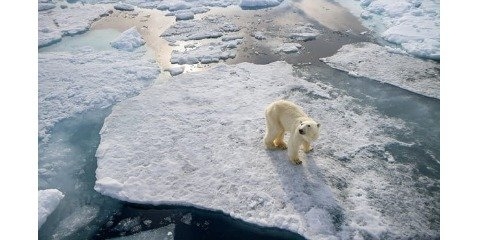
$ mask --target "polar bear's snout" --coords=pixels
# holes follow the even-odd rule
[[[305,122],[300,122],[300,124],[298,128],[298,132],[302,135],[307,135],[305,134],[311,135],[313,141],[316,138],[318,137],[316,136],[319,131],[320,124],[313,121],[310,122],[308,121],[309,124],[303,123]]]

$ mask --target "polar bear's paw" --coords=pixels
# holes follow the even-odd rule
[[[265,142],[265,145],[267,149],[276,149],[276,145],[272,142]]]
[[[291,159],[291,163],[292,162],[297,165],[303,164],[302,163],[302,161],[298,158],[294,158],[296,159]]]
[[[287,149],[287,144],[283,141],[279,141],[275,140],[274,143],[277,148],[282,149]]]

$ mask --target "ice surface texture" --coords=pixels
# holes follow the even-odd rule
[[[145,87],[150,85],[153,80],[157,78],[160,71],[155,61],[144,57],[144,52],[127,52],[114,50],[97,52],[90,48],[84,48],[71,53],[65,52],[40,53],[38,61],[39,67],[38,80],[39,94],[39,137],[44,138],[51,127],[59,121],[90,109],[107,107],[114,103],[137,94]]]
[[[38,229],[41,229],[40,228],[46,220],[49,215],[54,211],[59,204],[62,199],[63,199],[64,195],[63,193],[56,189],[47,189],[45,190],[39,190],[38,193]]]
[[[330,57],[321,59],[332,67],[345,71],[354,76],[361,76],[388,83],[399,87],[422,95],[439,99],[440,95],[440,67],[438,62],[423,60],[402,54],[390,52],[388,48],[371,43],[364,42],[346,45],[339,49],[337,53]]]
[[[349,228],[343,216],[343,211],[323,178],[319,164],[330,156],[336,157],[352,155],[364,146],[379,145],[395,141],[380,133],[385,124],[390,128],[401,127],[401,123],[376,114],[372,110],[364,108],[358,113],[352,108],[352,99],[340,97],[328,88],[292,76],[292,66],[283,62],[275,62],[266,66],[244,63],[234,66],[221,65],[208,71],[180,75],[162,85],[155,85],[140,94],[116,105],[106,119],[101,132],[101,141],[96,154],[98,161],[95,190],[103,194],[128,202],[154,204],[177,204],[224,211],[232,216],[252,223],[283,228],[299,233],[310,239],[337,239],[349,234]],[[265,127],[264,110],[269,103],[280,98],[285,98],[296,102],[324,126],[314,151],[303,158],[307,158],[302,166],[295,166],[289,162],[285,151],[267,151],[262,142]],[[362,222],[359,228],[374,231],[378,227],[374,224],[380,216],[373,215]]]

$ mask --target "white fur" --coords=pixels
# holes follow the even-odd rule
[[[291,161],[296,164],[300,164],[303,162],[299,158],[299,150],[302,145],[304,152],[312,151],[311,142],[318,138],[320,125],[306,114],[299,106],[289,101],[284,100],[280,100],[272,103],[267,107],[265,112],[266,118],[266,133],[264,139],[265,148],[272,149],[278,148],[281,149],[288,149],[288,156]],[[284,136],[285,132],[290,132],[290,137],[287,145],[284,141]]]

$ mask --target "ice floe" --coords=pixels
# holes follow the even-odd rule
[[[107,107],[112,104],[139,93],[143,89],[151,84],[153,80],[157,78],[160,71],[155,61],[144,57],[145,53],[140,51],[128,52],[115,50],[107,51],[97,51],[86,47],[73,52],[48,52],[39,54],[38,64],[39,68],[38,73],[39,129],[39,138],[45,138],[49,130],[53,125],[61,120],[90,109]]]
[[[298,52],[302,47],[302,45],[298,43],[284,43],[279,47],[275,49],[276,52],[293,53]]]
[[[240,7],[244,9],[254,9],[265,8],[277,6],[284,0],[241,0],[241,1],[239,4]]]
[[[45,190],[39,190],[38,193],[38,229],[41,229],[40,228],[46,220],[49,215],[54,211],[59,204],[62,199],[63,199],[64,195],[63,193],[56,189],[47,189]]]
[[[255,39],[260,40],[265,40],[266,38],[265,34],[264,33],[260,31],[257,31],[252,34],[252,35]]]
[[[60,8],[58,7],[51,9],[38,12],[38,46],[41,47],[60,41],[63,36],[69,36],[82,33],[88,30],[93,21],[108,13],[111,9],[111,7],[107,5],[93,5],[76,3],[74,4],[68,4],[66,8]]]
[[[399,45],[408,52],[416,56],[433,59],[440,59],[440,33],[439,29],[440,23],[440,15],[439,0],[364,0],[358,1],[334,0],[352,11],[352,13],[361,18],[366,26],[375,31],[386,40]]]
[[[134,6],[126,3],[120,2],[114,5],[114,9],[122,11],[132,11],[134,10]]]
[[[145,42],[142,37],[140,33],[137,31],[136,27],[133,27],[129,29],[120,34],[120,36],[110,43],[111,46],[120,50],[128,51],[131,52],[133,51],[144,44],[145,44]]]
[[[57,6],[50,0],[48,1],[42,1],[44,2],[39,1],[38,6],[38,11],[43,11],[55,8]]]
[[[195,13],[191,11],[182,11],[175,13],[175,15],[176,21],[187,20],[194,19]]]
[[[218,38],[228,34],[229,33],[236,32],[240,30],[237,26],[230,21],[224,16],[206,16],[201,19],[197,20],[183,21],[178,22],[165,31],[161,36],[165,38],[167,41],[172,42],[180,41],[197,40],[213,38]]]
[[[174,76],[178,75],[184,72],[185,68],[184,66],[176,66],[172,67],[168,69],[165,70],[169,72],[170,72],[171,75]]]
[[[440,68],[439,63],[429,60],[424,60],[398,53],[390,52],[387,47],[371,43],[363,42],[352,44],[344,45],[335,55],[322,59],[324,62],[333,67],[347,72],[352,75],[366,77],[391,84],[416,93],[439,99],[440,95]]]
[[[174,45],[180,44],[185,46],[182,48],[177,48],[172,51],[170,62],[174,64],[192,64],[201,63],[205,64],[210,63],[214,63],[231,58],[236,57],[236,49],[238,45],[242,43],[242,38],[234,34],[240,30],[238,26],[227,20],[225,16],[207,16],[201,19],[178,22],[165,31],[161,36]],[[196,40],[207,40],[200,42]]]
[[[225,42],[215,42],[193,47],[192,48],[188,48],[183,51],[174,50],[170,61],[174,64],[190,64],[203,63],[201,64],[216,63],[221,60],[225,60],[236,56],[235,43]]]
[[[317,30],[312,26],[308,24],[304,25],[302,25],[297,27],[293,29],[289,36],[290,39],[301,41],[308,41],[316,39],[319,35],[319,31]]]
[[[365,146],[380,146],[397,141],[382,134],[384,128],[392,129],[404,127],[400,121],[389,119],[379,115],[372,109],[356,106],[353,99],[335,94],[335,90],[327,86],[309,82],[293,76],[291,65],[280,61],[266,65],[244,63],[234,66],[220,65],[207,71],[185,74],[161,85],[154,85],[137,96],[119,103],[105,120],[101,133],[101,141],[96,154],[98,161],[95,189],[101,193],[128,202],[152,204],[178,204],[222,211],[236,218],[264,226],[272,226],[291,230],[311,239],[341,239],[351,235],[355,231],[373,231],[379,218],[387,226],[388,220],[382,220],[381,214],[371,216],[371,221],[352,214],[353,223],[349,223],[349,213],[345,213],[325,181],[321,167],[321,162],[353,155]],[[302,166],[294,166],[288,160],[285,151],[267,151],[262,144],[264,129],[264,109],[271,101],[282,98],[295,101],[324,126],[314,151],[303,158],[307,158]],[[373,208],[369,202],[362,203],[358,208]]]

